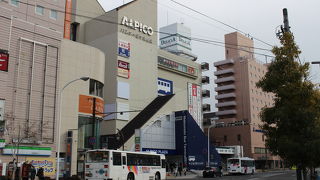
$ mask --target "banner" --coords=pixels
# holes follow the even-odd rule
[[[202,124],[202,107],[201,92],[201,88],[200,86],[196,84],[188,83],[188,108],[189,112],[192,116],[199,126],[200,127],[202,127],[201,122]]]
[[[4,52],[0,52],[0,71],[6,71],[7,73],[8,69],[8,64],[9,58],[9,54]]]
[[[118,45],[118,55],[124,57],[128,58],[129,56],[130,58],[130,43],[128,42],[119,40]]]
[[[92,114],[93,110],[93,98],[95,97],[91,96],[83,95],[79,95],[79,112],[81,113]],[[100,98],[96,98],[96,116],[102,117],[103,115],[104,114],[100,114],[104,112],[104,101],[101,99]]]
[[[124,61],[118,60],[118,76],[123,77],[129,79],[130,77],[130,65],[129,63]]]
[[[33,165],[37,170],[41,167],[44,169],[44,176],[55,176],[56,165],[56,161],[55,158],[43,158],[31,157],[27,157],[26,160],[27,161]]]

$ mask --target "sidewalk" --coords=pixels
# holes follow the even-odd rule
[[[181,177],[178,173],[178,176],[175,176],[175,174],[169,173],[167,173],[166,179],[191,179],[197,177],[202,174],[202,170],[201,172],[199,171],[200,172],[194,171],[189,171],[185,174],[187,175],[185,175],[182,173]]]

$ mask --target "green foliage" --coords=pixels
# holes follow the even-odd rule
[[[309,73],[309,64],[300,64],[297,60],[301,52],[295,42],[291,33],[286,33],[280,38],[281,47],[274,47],[272,51],[275,56],[275,60],[269,65],[267,74],[256,84],[264,91],[275,94],[275,102],[274,107],[264,108],[260,114],[263,124],[262,128],[264,129],[267,137],[266,145],[274,155],[278,155],[293,165],[300,165],[303,167],[315,167],[320,165],[320,158],[318,158],[320,151],[320,93],[308,79]]]

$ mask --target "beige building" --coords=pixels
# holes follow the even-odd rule
[[[215,122],[217,127],[213,130],[211,135],[217,144],[223,146],[239,145],[243,146],[244,156],[253,158],[257,160],[257,167],[261,167],[268,159],[270,167],[279,167],[279,158],[272,156],[266,151],[265,144],[265,137],[259,125],[262,125],[259,115],[260,112],[263,107],[269,107],[273,105],[273,94],[263,92],[261,89],[256,87],[256,83],[263,77],[267,70],[267,65],[255,59],[253,55],[253,40],[237,32],[225,35],[226,51],[226,60],[215,62],[216,71],[213,73],[217,77],[214,83],[218,86],[214,89],[217,93],[215,99],[219,102],[215,103],[218,110],[216,113],[219,119]]]
[[[32,160],[43,157],[49,161],[55,161],[56,126],[58,109],[57,105],[58,97],[57,95],[59,86],[58,80],[60,67],[60,60],[59,55],[62,36],[64,15],[64,0],[50,1],[52,2],[42,1],[25,1],[10,0],[6,1],[0,1],[0,43],[1,59],[0,82],[0,104],[1,114],[0,131],[1,147],[0,158],[1,162],[7,163],[14,158],[20,162],[27,160]],[[45,174],[48,176],[54,176],[54,174]]]

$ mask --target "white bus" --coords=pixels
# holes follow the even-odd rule
[[[123,151],[104,149],[99,149],[97,150],[90,150],[86,152],[85,167],[85,180],[164,180],[166,177],[166,171],[165,156],[161,154],[157,154],[153,152],[135,152]]]
[[[242,157],[240,158],[228,158],[227,161],[227,169],[229,174],[237,173],[244,174],[254,174],[256,169],[255,168],[255,164],[254,159],[246,157]]]

